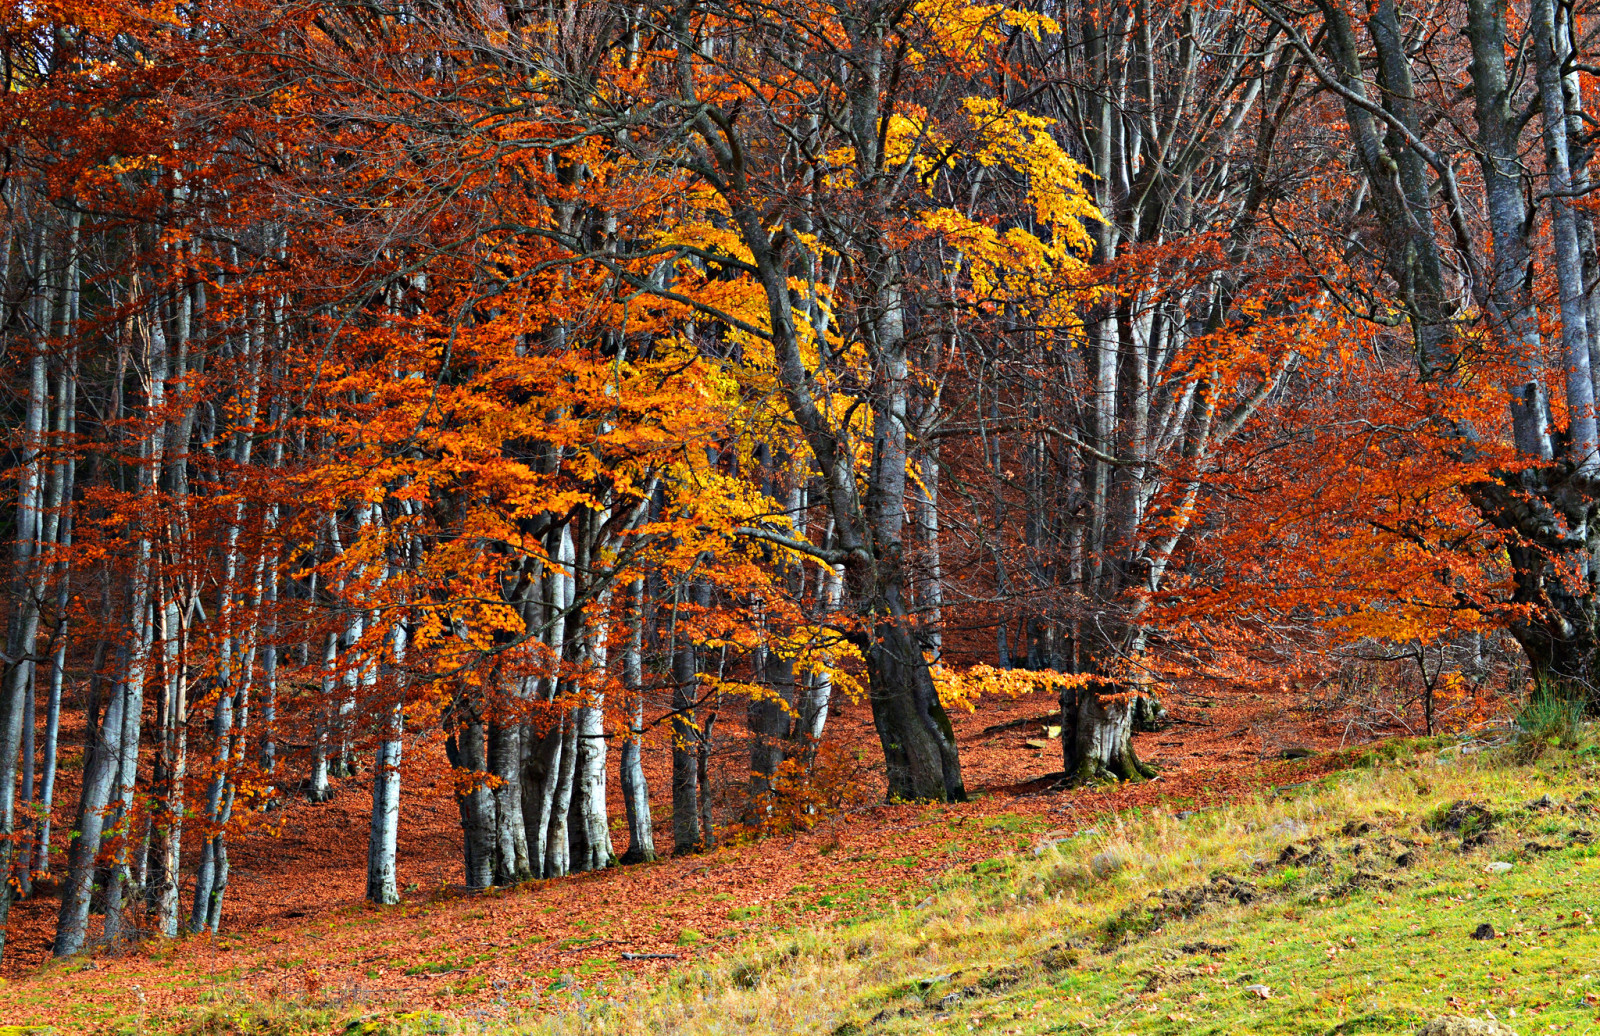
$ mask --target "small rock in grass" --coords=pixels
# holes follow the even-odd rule
[[[1271,988],[1262,984],[1252,984],[1244,987],[1245,991],[1252,994],[1261,999],[1271,999]]]
[[[1482,941],[1489,941],[1498,938],[1497,933],[1492,924],[1486,922],[1480,924],[1471,934],[1471,939]]]
[[[1445,1015],[1428,1022],[1417,1031],[1416,1036],[1518,1036],[1514,1031],[1496,1021],[1453,1015]]]
[[[1513,870],[1514,864],[1503,861],[1493,861],[1485,865],[1484,870],[1489,873],[1496,874],[1504,874]]]
[[[1538,799],[1529,801],[1526,806],[1529,810],[1538,811],[1546,811],[1555,808],[1559,804],[1547,793]]]

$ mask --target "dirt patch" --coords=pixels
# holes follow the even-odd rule
[[[1487,807],[1480,803],[1469,800],[1456,800],[1440,813],[1432,825],[1433,829],[1460,832],[1466,835],[1487,831],[1495,827],[1496,817]]]
[[[1180,889],[1165,889],[1155,894],[1156,906],[1129,907],[1105,924],[1103,931],[1103,949],[1109,950],[1141,938],[1170,921],[1192,918],[1214,906],[1230,903],[1247,905],[1261,899],[1261,893],[1254,884],[1224,873],[1215,875],[1208,883]]]
[[[1278,856],[1277,863],[1281,866],[1304,866],[1327,861],[1328,857],[1321,843],[1316,841],[1292,842],[1286,845]]]

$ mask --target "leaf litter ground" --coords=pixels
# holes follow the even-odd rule
[[[378,909],[363,904],[366,832],[371,801],[362,776],[346,781],[329,804],[292,800],[272,813],[277,835],[259,831],[236,840],[222,935],[150,941],[131,951],[50,964],[48,952],[58,901],[49,887],[14,906],[0,998],[0,1017],[13,1024],[56,1025],[72,1032],[132,1014],[157,1018],[228,989],[266,997],[310,994],[355,1003],[460,1012],[513,999],[524,1002],[549,985],[587,983],[619,970],[654,972],[705,955],[756,930],[833,921],[920,899],[942,874],[1070,834],[1113,812],[1196,809],[1237,799],[1260,787],[1301,782],[1348,764],[1342,718],[1306,708],[1303,695],[1207,689],[1169,702],[1178,721],[1162,732],[1136,735],[1139,754],[1161,767],[1162,777],[1146,784],[1062,790],[1047,776],[1061,767],[1059,741],[1046,736],[1054,702],[1047,694],[986,701],[976,713],[954,716],[971,803],[949,806],[870,805],[841,811],[807,831],[727,845],[709,853],[478,893],[462,889],[458,814],[439,746],[425,742],[415,750],[402,807],[399,868],[406,894],[398,907]],[[864,705],[845,706],[832,721],[829,735],[855,750],[863,781],[871,782],[878,757],[870,716]],[[652,789],[667,789],[666,751],[648,752]],[[664,812],[658,805],[657,845],[671,845]],[[1312,751],[1310,758],[1284,760],[1285,746]]]

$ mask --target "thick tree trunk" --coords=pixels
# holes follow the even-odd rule
[[[1082,686],[1066,686],[1061,693],[1063,768],[1069,782],[1075,784],[1090,784],[1111,780],[1141,781],[1155,776],[1155,770],[1137,760],[1132,741],[1135,695],[1115,686],[1097,680]]]
[[[130,823],[137,784],[144,695],[154,644],[156,593],[153,530],[142,528],[135,549],[132,579],[132,643],[124,676],[125,688],[114,780],[116,795],[112,827]],[[141,452],[147,466],[141,473],[141,490],[153,497],[159,489],[167,438],[163,422],[169,359],[162,307],[156,304],[148,324],[148,338],[150,346],[149,405],[146,416],[147,430]],[[109,863],[110,873],[106,883],[104,935],[107,945],[115,945],[121,934],[123,905],[132,885],[129,851],[131,838],[124,837]]]
[[[937,694],[922,648],[902,613],[873,615],[866,655],[869,683],[868,695],[875,726],[886,759],[888,801],[964,801],[966,796],[952,725]]]
[[[571,872],[571,846],[569,825],[577,760],[575,716],[570,711],[563,716],[559,729],[560,751],[558,763],[552,774],[554,779],[544,844],[543,877],[563,876]]]
[[[595,704],[582,706],[573,710],[574,758],[574,784],[568,826],[570,871],[579,872],[603,869],[614,861],[606,805],[606,747],[601,703],[597,700]]]
[[[1584,293],[1583,262],[1576,214],[1572,200],[1572,173],[1562,75],[1563,60],[1553,0],[1534,0],[1530,14],[1535,69],[1543,115],[1543,128],[1552,215],[1551,228],[1561,316],[1562,355],[1569,412],[1569,455],[1578,472],[1590,477],[1600,473],[1600,430],[1594,410],[1595,388],[1589,365],[1588,304]]]
[[[532,876],[522,798],[523,726],[515,722],[492,722],[489,728],[489,762],[491,771],[499,781],[493,791],[495,802],[495,829],[496,851],[494,880],[497,886],[509,886],[526,880]]]
[[[48,410],[47,350],[44,338],[51,329],[49,291],[43,292],[38,308],[44,317],[34,338],[26,399],[22,468],[19,479],[11,580],[12,617],[7,633],[7,660],[0,680],[0,797],[0,880],[8,883],[0,889],[0,953],[3,953],[11,899],[9,884],[17,861],[15,801],[18,757],[22,747],[24,724],[32,718],[28,707],[36,664],[31,657],[37,648],[46,567],[38,558],[43,521],[46,456],[44,435]],[[41,275],[46,264],[40,232],[38,253]]]
[[[521,738],[524,749],[522,773],[522,800],[530,869],[534,877],[542,878],[552,876],[545,872],[549,835],[564,746],[561,719],[557,717],[551,729],[541,732],[534,723],[524,727]]]
[[[464,857],[464,882],[468,888],[478,889],[491,887],[494,883],[495,843],[495,810],[494,797],[488,782],[485,724],[477,712],[475,703],[463,702],[457,706],[446,737],[446,752],[450,763],[458,771],[456,799],[462,822]],[[465,788],[458,787],[465,780]]]
[[[183,654],[184,603],[173,598],[164,603],[162,627],[165,667],[160,715],[160,740],[154,784],[158,797],[152,823],[156,838],[155,872],[146,889],[157,932],[171,939],[178,934],[179,896],[187,762],[188,691]]]

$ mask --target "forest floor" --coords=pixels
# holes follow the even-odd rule
[[[0,1026],[53,1027],[56,1032],[281,1032],[260,1019],[262,1004],[292,1005],[328,1022],[409,1012],[483,1023],[641,981],[668,981],[773,930],[830,929],[925,902],[951,878],[1101,825],[1260,800],[1274,787],[1298,785],[1348,767],[1358,754],[1350,715],[1309,704],[1302,692],[1268,693],[1207,688],[1173,696],[1167,703],[1177,722],[1162,732],[1137,736],[1138,752],[1163,770],[1160,779],[1139,785],[1056,791],[1045,775],[1060,768],[1059,744],[1044,731],[1054,703],[1046,695],[985,701],[975,713],[954,716],[971,802],[939,807],[859,804],[876,796],[875,739],[865,706],[845,706],[831,722],[829,735],[854,755],[858,795],[811,830],[732,842],[705,854],[473,894],[460,887],[460,828],[446,771],[428,768],[427,743],[416,748],[403,807],[399,864],[406,895],[398,907],[375,909],[362,903],[368,795],[362,778],[350,779],[330,804],[289,801],[231,849],[234,866],[221,935],[149,941],[132,950],[49,963],[48,946],[57,903],[48,889],[14,906],[0,996]],[[664,752],[651,752],[652,788],[665,790]],[[667,844],[666,817],[658,811],[658,845]]]

